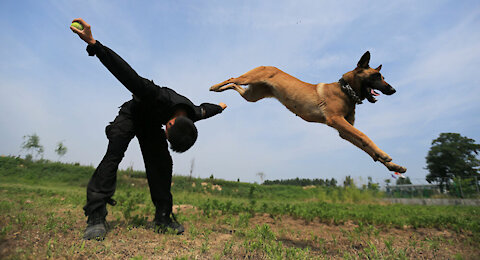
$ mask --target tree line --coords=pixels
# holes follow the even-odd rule
[[[266,180],[261,184],[266,185],[278,185],[276,184],[284,185],[305,186],[309,186],[313,185],[318,186],[335,187],[337,186],[337,182],[338,181],[333,178],[329,179],[307,179],[303,178],[301,179],[297,177],[297,178],[293,179],[277,180]]]

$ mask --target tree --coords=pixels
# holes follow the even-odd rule
[[[343,183],[345,188],[348,187],[353,187],[355,186],[354,181],[351,177],[352,176],[346,176],[344,181]]]
[[[56,147],[55,151],[59,157],[59,159],[64,156],[67,152],[68,151],[67,147],[63,144],[63,141],[61,141],[57,143],[57,147]]]
[[[391,182],[391,180],[389,179],[385,179],[384,181],[387,187],[388,185],[389,187],[389,185]]]
[[[396,182],[396,185],[401,185],[412,184],[411,179],[410,181],[409,177],[405,177],[407,178],[398,178]]]
[[[479,171],[480,161],[477,157],[478,153],[480,150],[480,145],[475,143],[475,140],[465,137],[464,137],[457,133],[441,133],[439,137],[432,141],[432,146],[426,157],[427,166],[426,169],[430,172],[426,177],[427,182],[431,183],[435,182],[439,184],[441,190],[443,190],[445,184],[449,189],[449,184],[452,179],[456,177],[475,176]]]
[[[369,176],[368,178],[367,189],[369,190],[378,191],[380,186],[379,183],[374,183],[372,179],[373,178]]]
[[[333,178],[330,180],[330,181],[328,186],[332,187],[336,187],[337,183],[337,180]]]
[[[22,150],[26,150],[29,154],[26,154],[32,156],[33,152],[37,152],[35,157],[39,156],[39,155],[43,157],[44,148],[43,147],[40,143],[40,139],[38,135],[34,133],[35,134],[22,136],[24,140],[21,146]]]

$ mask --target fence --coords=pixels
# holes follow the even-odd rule
[[[443,186],[434,184],[416,185],[411,184],[386,186],[386,193],[389,198],[420,198],[443,197],[466,198],[480,198],[480,192],[479,179],[476,175],[470,177],[457,177],[449,181],[447,180]]]

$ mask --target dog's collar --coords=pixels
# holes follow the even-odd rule
[[[361,104],[363,103],[351,86],[343,79],[343,77],[338,81],[340,85],[343,92],[348,96],[357,104]]]

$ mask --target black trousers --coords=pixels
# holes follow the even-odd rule
[[[96,169],[87,186],[87,202],[83,209],[87,216],[97,209],[106,205],[114,194],[116,187],[117,173],[118,167],[131,140],[136,136],[139,142],[145,165],[150,192],[152,200],[157,209],[168,214],[172,211],[172,206],[171,184],[172,176],[172,159],[169,152],[165,133],[161,124],[156,123],[152,123],[147,120],[134,120],[131,114],[120,111],[117,117],[106,128],[106,134],[109,142],[106,154]]]

